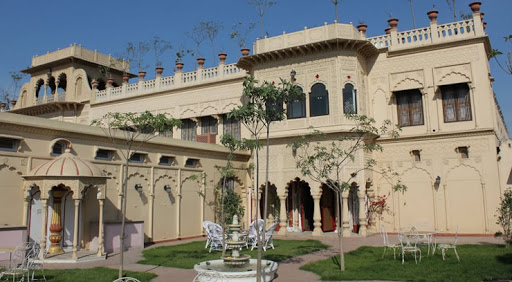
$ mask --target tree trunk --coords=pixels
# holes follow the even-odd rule
[[[259,225],[258,220],[260,216],[259,201],[260,203],[259,194],[259,148],[257,148],[255,152],[256,154],[256,190],[255,188],[256,196],[256,217],[255,222],[257,241],[258,245],[257,258],[257,282],[261,282],[261,266],[262,258],[261,237]],[[256,139],[256,144],[260,143],[258,138],[256,138]]]
[[[123,276],[124,253],[125,226],[126,210],[126,206],[127,206],[126,202],[127,191],[128,169],[130,154],[130,150],[128,150],[125,166],[123,172],[123,184],[122,188],[121,209],[121,223],[120,246],[120,262],[118,278],[122,278]]]
[[[263,221],[263,233],[261,236],[261,248],[263,248],[263,246],[265,239],[265,232],[267,224],[268,208],[267,210],[268,200],[268,194],[269,178],[268,180],[269,174],[269,125],[267,125],[266,132],[266,157],[265,186],[264,194]]]
[[[340,250],[340,269],[341,271],[345,271],[345,264],[343,248],[343,229],[342,222],[343,224],[342,216],[343,212],[341,211],[343,210],[342,203],[342,196],[340,191],[337,191],[337,202],[336,209],[337,207],[338,229],[339,244]]]

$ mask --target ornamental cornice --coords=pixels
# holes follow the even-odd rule
[[[490,135],[494,136],[495,134],[493,129],[480,129],[480,130],[461,132],[438,133],[425,135],[408,136],[395,138],[385,137],[377,138],[376,142],[380,144],[386,144],[406,142],[426,141],[433,140],[439,140],[455,138],[464,138],[471,137],[486,136]]]
[[[386,53],[388,57],[393,57],[406,55],[420,53],[437,50],[453,48],[454,47],[467,46],[474,43],[483,43],[486,49],[486,53],[491,52],[491,47],[488,35],[474,38],[464,39],[453,41],[442,42],[437,44],[423,45],[424,46],[413,47],[406,49],[394,50],[390,50]]]

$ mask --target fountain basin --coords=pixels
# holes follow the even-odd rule
[[[257,271],[256,272],[257,259],[251,259],[246,263],[239,265],[234,266],[226,265],[222,259],[217,260],[205,261],[195,265],[194,268],[196,272],[200,273],[210,271],[216,271],[222,273],[226,277],[225,279],[221,278],[217,280],[206,280],[209,278],[204,277],[205,280],[199,280],[200,281],[238,281],[243,282],[256,281]],[[265,279],[262,281],[272,281],[278,268],[278,264],[276,262],[268,260],[262,260],[262,277]]]

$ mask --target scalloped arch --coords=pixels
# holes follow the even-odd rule
[[[229,103],[223,107],[222,111],[220,112],[226,113],[224,112],[229,112],[234,108],[238,107],[240,105],[232,102],[231,102]]]
[[[482,175],[479,170],[475,167],[474,166],[462,163],[452,167],[449,169],[447,171],[445,175],[446,178],[448,178],[451,172],[455,170],[456,169],[464,167],[469,168],[473,170],[478,174],[478,178],[482,181]]]
[[[403,79],[394,85],[396,86],[393,87],[393,91],[398,91],[402,90],[415,89],[424,88],[424,86],[422,82],[418,80],[413,78],[408,77]]]
[[[198,116],[196,111],[192,110],[194,109],[186,108],[188,109],[183,110],[180,115],[180,118],[185,118],[183,117],[187,115],[186,114],[190,112],[191,113],[193,114],[189,115],[191,116],[186,118],[189,118]]]
[[[203,108],[199,114],[199,116],[209,115],[216,114],[218,113],[218,109],[215,107],[211,105],[206,106],[204,109]],[[209,114],[205,114],[206,111]],[[211,110],[211,111],[208,110],[212,109]]]
[[[444,75],[438,80],[437,84],[440,85],[454,84],[457,83],[471,82],[471,78],[467,75],[465,73],[454,71],[452,71]]]
[[[406,169],[401,173],[401,177],[402,177],[408,172],[413,172],[411,171],[416,170],[424,172],[427,174],[431,181],[432,183],[433,181],[433,177],[431,173],[425,169],[423,168],[415,167],[411,167]]]

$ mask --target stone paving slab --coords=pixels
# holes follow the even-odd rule
[[[300,282],[319,281],[319,277],[315,274],[311,272],[300,270],[299,267],[310,262],[326,259],[333,256],[338,255],[339,250],[338,243],[338,237],[334,235],[330,235],[319,237],[314,237],[307,233],[302,235],[275,236],[276,239],[299,240],[304,240],[311,239],[318,240],[327,245],[331,246],[329,249],[287,260],[280,263],[275,282]],[[143,272],[149,272],[159,275],[152,282],[174,281],[178,282],[185,281],[192,281],[197,273],[192,269],[183,269],[139,264],[135,263],[143,258],[141,250],[129,250],[124,253],[125,267],[126,270]],[[82,263],[78,264],[45,264],[45,269],[93,268],[91,267],[106,267],[117,269],[119,265],[119,253],[109,254],[106,260]],[[350,252],[362,246],[382,246],[382,239],[379,234],[373,234],[365,238],[361,237],[356,237],[344,238],[344,252]],[[501,244],[502,240],[491,237],[463,237],[459,236],[458,244]],[[156,244],[145,248],[148,249],[168,245],[176,245],[204,239],[204,238],[195,239]],[[453,242],[454,238],[449,236],[441,236],[437,238],[437,242]],[[397,235],[389,235],[390,242],[398,242]]]

